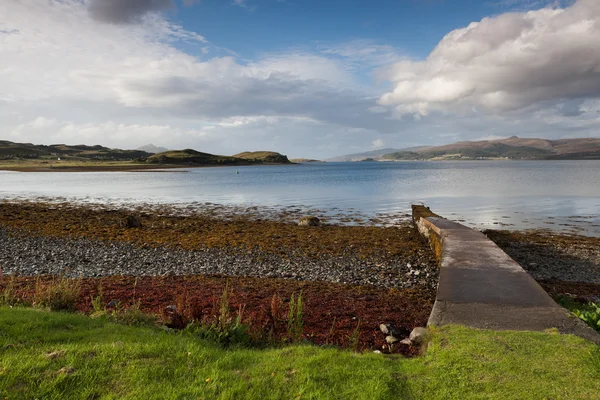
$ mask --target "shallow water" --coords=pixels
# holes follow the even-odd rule
[[[207,202],[241,207],[254,206],[275,209],[293,209],[300,213],[312,211],[338,221],[349,215],[358,223],[376,217],[375,223],[385,224],[407,216],[413,203],[423,203],[439,214],[478,228],[498,228],[515,229],[544,228],[587,235],[600,236],[600,161],[455,161],[451,162],[345,163],[325,163],[284,166],[259,166],[200,168],[159,172],[36,172],[23,173],[0,171],[0,199],[49,199],[106,204],[195,204],[199,206]]]

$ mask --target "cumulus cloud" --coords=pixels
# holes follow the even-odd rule
[[[381,139],[376,139],[372,141],[372,149],[376,150],[379,149],[383,148],[385,146],[385,142]]]
[[[380,77],[394,82],[394,90],[384,94],[379,101],[381,105],[394,107],[400,115],[410,113],[426,116],[433,110],[465,112],[475,110],[490,113],[501,113],[571,99],[600,97],[600,3],[596,0],[579,0],[568,8],[544,8],[539,10],[520,13],[508,13],[484,19],[448,33],[424,61],[403,60],[380,72]]]
[[[393,147],[442,143],[491,135],[539,136],[541,131],[547,137],[598,135],[600,105],[591,92],[599,80],[587,82],[597,76],[597,51],[584,40],[595,32],[598,12],[593,3],[582,1],[567,9],[546,9],[525,14],[512,13],[485,20],[447,35],[427,60],[394,62],[401,57],[395,49],[366,41],[266,54],[251,61],[222,51],[205,38],[174,23],[156,9],[145,8],[132,19],[137,23],[104,23],[92,18],[87,1],[77,0],[44,1],[0,1],[0,121],[0,136],[16,141],[82,143],[134,148],[150,142],[171,148],[188,147],[215,153],[232,154],[245,150],[271,149],[300,157],[323,158],[385,145]],[[379,76],[391,80],[396,89],[381,98],[381,87],[367,84],[365,71],[392,62]],[[527,114],[503,116],[515,103],[525,107],[537,106]],[[502,96],[515,98],[510,107],[503,107]],[[401,121],[390,117],[390,108],[404,115]],[[572,53],[565,55],[565,41],[572,41]],[[530,93],[517,90],[527,84],[535,88]],[[515,41],[527,46],[515,54]],[[548,41],[554,42],[557,48],[548,50]],[[581,7],[579,20],[573,8]],[[547,95],[560,91],[561,96]],[[563,99],[564,93],[575,93]]]
[[[243,62],[233,56],[218,56],[214,47],[202,37],[170,22],[159,14],[149,14],[136,24],[106,24],[93,21],[84,3],[76,0],[41,2],[33,6],[18,2],[0,2],[0,59],[9,60],[0,70],[2,131],[14,139],[51,141],[68,138],[65,133],[79,129],[86,141],[107,144],[108,138],[132,145],[141,137],[131,128],[118,129],[118,136],[108,134],[110,127],[135,127],[162,126],[180,134],[169,136],[171,140],[194,147],[188,140],[196,140],[200,131],[219,139],[226,146],[244,146],[244,140],[230,141],[226,136],[237,137],[234,131],[243,129],[249,143],[259,136],[264,144],[269,142],[262,132],[269,131],[283,143],[293,143],[301,138],[307,144],[334,133],[351,137],[367,146],[376,134],[396,131],[397,123],[369,110],[376,105],[376,97],[359,84],[342,60],[315,53],[297,51],[266,55],[253,61]],[[182,40],[201,43],[202,48],[211,48],[210,56],[201,51],[194,56],[178,49],[175,45]],[[28,123],[41,116],[63,122],[43,127]],[[323,146],[335,147],[330,138]],[[53,132],[61,132],[61,137],[54,137]],[[299,138],[288,138],[296,133]]]
[[[89,9],[90,15],[95,19],[99,21],[118,24],[135,22],[145,15],[151,12],[155,12],[174,7],[174,0],[90,0]]]

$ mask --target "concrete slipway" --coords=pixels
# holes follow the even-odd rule
[[[555,328],[561,333],[572,334],[585,338],[600,345],[600,335],[565,309],[557,304],[527,272],[482,233],[443,218],[433,213],[425,206],[413,205],[413,221],[421,233],[428,238],[440,262],[440,274],[436,300],[427,325],[459,324],[482,329],[539,331]]]

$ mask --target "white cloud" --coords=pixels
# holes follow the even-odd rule
[[[295,48],[249,60],[224,52],[204,37],[173,23],[145,1],[133,18],[121,23],[108,23],[92,18],[88,8],[89,0],[0,0],[0,120],[0,136],[14,141],[83,143],[132,148],[151,142],[171,148],[184,147],[231,155],[242,150],[267,148],[298,156],[321,158],[383,146],[399,147],[489,136],[509,136],[513,134],[552,137],[598,134],[598,48],[589,43],[597,35],[598,6],[589,0],[582,0],[570,9],[546,9],[525,14],[513,13],[482,21],[448,34],[425,61],[409,60],[395,48],[362,39],[334,45],[316,44],[311,50]],[[394,90],[381,97],[382,86],[371,85],[365,80],[372,68],[392,64],[378,75],[393,82]],[[506,116],[507,110],[526,106],[531,113]],[[390,109],[402,116],[401,120],[391,118]]]
[[[372,146],[371,146],[374,150],[383,148],[385,146],[385,142],[381,139],[379,138],[372,141]]]
[[[489,113],[500,113],[539,105],[544,102],[575,98],[596,97],[600,95],[600,5],[597,0],[580,0],[567,9],[547,8],[521,13],[508,13],[472,23],[467,27],[449,32],[424,61],[402,61],[380,72],[381,76],[394,82],[394,90],[380,97],[380,105],[394,107],[398,114],[415,113],[426,115],[433,110],[445,110],[466,112],[474,107]]]

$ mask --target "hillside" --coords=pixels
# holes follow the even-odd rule
[[[372,159],[379,160],[385,155],[397,152],[423,150],[429,148],[426,146],[416,146],[418,147],[401,148],[403,149],[386,148],[382,149],[363,152],[344,155],[331,158],[324,160],[330,162],[347,162],[362,161],[366,159]]]
[[[600,159],[600,139],[589,138],[552,140],[533,138],[519,138],[514,136],[506,139],[473,142],[469,141],[459,142],[443,146],[429,147],[407,151],[399,151],[384,155],[379,159],[385,161],[410,160],[439,160],[462,159],[504,159],[527,160],[576,159]]]
[[[232,157],[238,158],[251,161],[256,161],[264,163],[291,163],[286,156],[276,152],[266,151],[255,151],[253,152],[244,152],[233,155]]]
[[[147,158],[146,162],[153,164],[177,164],[186,165],[190,164],[201,165],[240,164],[245,161],[238,158],[226,156],[216,155],[201,152],[191,149],[186,149],[182,150],[173,150],[155,154]]]
[[[401,151],[400,149],[388,148],[384,149],[375,150],[363,152],[344,155],[326,159],[326,161],[333,162],[339,162],[360,161],[367,158],[375,158],[380,157],[384,155],[396,152]]]
[[[16,143],[8,141],[0,141],[0,160],[23,159],[55,159],[59,158],[69,160],[117,161],[132,160],[143,157],[152,156],[148,152],[140,150],[131,150],[113,149],[97,145],[93,146],[56,144],[52,145],[36,145],[29,143]]]
[[[132,150],[112,149],[98,145],[93,146],[56,144],[52,145],[36,145],[29,143],[16,143],[8,141],[0,141],[0,170],[35,171],[54,171],[59,170],[70,171],[152,169],[158,164],[171,168],[195,166],[238,165],[271,164],[290,164],[286,156],[275,152],[249,152],[241,153],[235,156],[226,156],[200,152],[192,149],[162,151],[156,154],[141,150]],[[148,150],[161,149],[151,145],[147,145]]]

